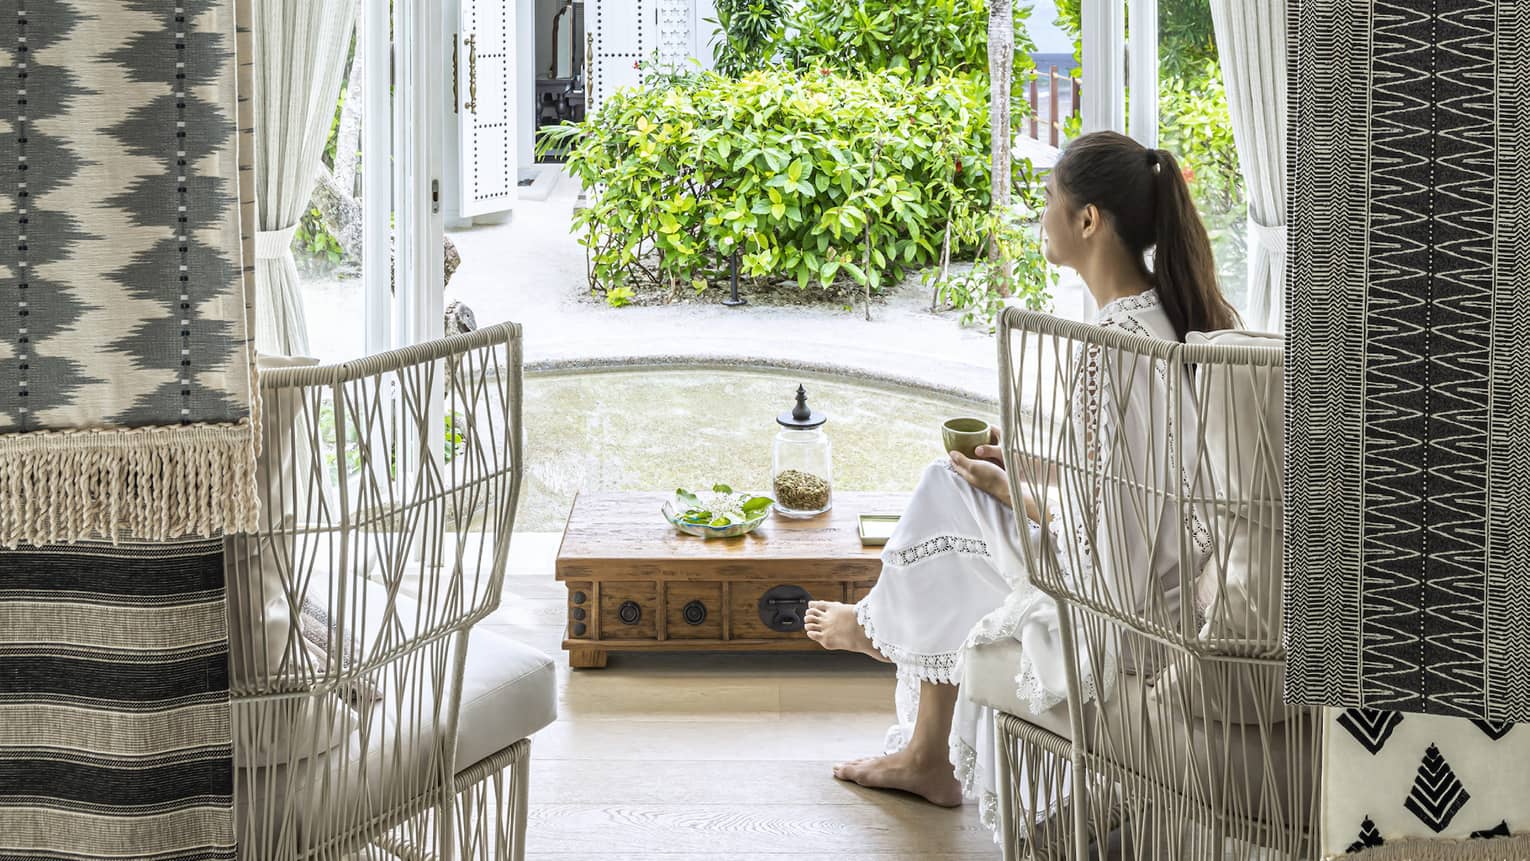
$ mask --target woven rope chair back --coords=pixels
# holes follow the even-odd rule
[[[1035,857],[1082,858],[1092,853],[1135,859],[1308,858],[1316,811],[1317,726],[1311,711],[1281,702],[1282,352],[1278,347],[1171,342],[1012,308],[1003,315],[1000,335],[1004,447],[1016,500],[1030,496],[1049,524],[1026,550],[1031,581],[1059,601],[1069,678],[1071,741],[1038,746],[1038,732],[1017,715],[1000,716],[1001,740],[1009,746],[1010,796],[1028,811],[1054,811],[1044,824],[1017,810],[1010,846]]]
[[[454,833],[454,753],[467,630],[498,606],[522,469],[520,327],[508,324],[343,364],[270,370],[262,374],[261,528],[257,534],[228,538],[232,696],[239,854],[250,859],[373,857],[378,848],[400,857],[449,857],[469,840]]]

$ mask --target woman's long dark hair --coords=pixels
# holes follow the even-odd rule
[[[1180,341],[1189,332],[1234,328],[1239,325],[1238,315],[1219,289],[1211,244],[1176,158],[1166,150],[1149,149],[1123,134],[1108,131],[1086,134],[1067,145],[1054,169],[1057,184],[1076,208],[1092,204],[1109,215],[1115,231],[1135,257],[1140,260]],[[1148,269],[1144,258],[1149,248],[1154,249],[1152,269]]]

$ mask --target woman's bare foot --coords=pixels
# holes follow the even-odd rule
[[[887,756],[858,759],[836,765],[833,771],[834,777],[867,787],[900,790],[917,795],[936,805],[944,807],[957,807],[963,803],[961,786],[948,759],[942,758],[924,761],[905,750]]]
[[[811,601],[804,617],[806,636],[828,649],[860,652],[882,660],[886,660],[875,648],[856,617],[855,606],[839,602]]]

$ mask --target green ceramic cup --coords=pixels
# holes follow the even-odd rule
[[[988,444],[990,438],[988,422],[979,418],[961,417],[948,420],[942,425],[942,435],[945,452],[958,451],[970,458],[976,458],[975,450],[978,446]]]

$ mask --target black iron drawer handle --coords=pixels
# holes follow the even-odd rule
[[[802,631],[805,625],[804,618],[808,604],[812,599],[809,593],[802,587],[793,585],[780,585],[772,588],[763,594],[759,602],[759,613],[762,623],[772,630],[785,633],[798,632]]]
[[[636,625],[641,621],[642,615],[642,607],[634,601],[629,600],[623,602],[618,608],[618,618],[623,624],[630,625]]]
[[[683,606],[682,613],[684,621],[688,624],[694,626],[701,625],[706,621],[708,613],[706,606],[701,600],[693,600]]]

